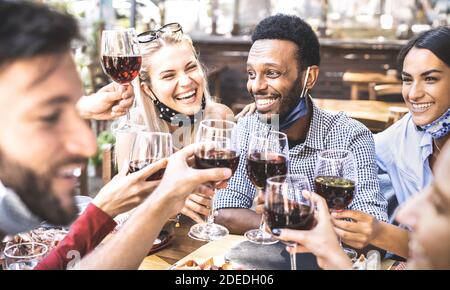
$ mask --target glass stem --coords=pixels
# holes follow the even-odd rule
[[[140,84],[138,78],[136,78],[131,82],[129,84],[132,88],[134,96],[132,106],[126,110],[126,118],[127,124],[130,124],[131,120],[131,117],[130,108],[135,108],[136,104],[136,100],[139,96],[140,98],[140,90],[139,92]]]
[[[291,244],[290,243],[289,247],[291,250],[290,254],[291,270],[297,270],[296,257],[297,244],[295,243]]]
[[[127,109],[126,112],[126,123],[130,123],[131,118],[129,109]]]
[[[262,217],[260,222],[260,226],[259,227],[260,231],[264,233],[265,231],[265,226],[264,217]]]
[[[207,220],[207,223],[211,225],[212,224],[214,223],[215,214],[214,205],[215,196],[217,192],[216,193],[216,188],[214,188],[214,194],[211,199],[211,206]]]
[[[268,234],[265,229],[266,229],[266,224],[264,216],[264,212],[263,211],[259,227],[259,229],[261,233],[261,235],[266,235]],[[257,194],[257,200],[255,201],[258,201],[258,198],[262,191],[261,189],[258,189]],[[257,205],[257,202],[256,203]]]

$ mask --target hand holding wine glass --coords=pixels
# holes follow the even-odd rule
[[[331,219],[326,200],[322,197],[312,192],[307,198],[314,203],[316,210],[314,216],[314,226],[312,229],[304,231],[303,230],[283,229],[272,229],[273,234],[277,236],[281,240],[288,242],[295,242],[298,244],[296,248],[291,247],[287,247],[288,252],[291,254],[310,252],[316,256],[319,267],[323,269],[352,269],[352,262],[344,252],[338,241]]]
[[[315,170],[315,177],[314,181],[316,193],[323,197],[327,202],[330,211],[340,211],[345,209],[349,206],[353,199],[357,182],[357,169],[355,159],[352,152],[347,150],[325,150],[319,153]],[[343,248],[349,257],[353,258],[357,255],[355,251],[348,248]]]
[[[196,137],[196,141],[199,145],[195,153],[195,167],[199,169],[204,169],[225,167],[231,169],[234,174],[239,164],[239,145],[235,130],[235,123],[223,120],[212,120],[203,120],[200,124]],[[189,234],[190,237],[198,240],[207,241],[217,240],[226,236],[230,232],[224,227],[214,223],[214,219],[215,213],[212,207],[206,223],[197,224],[191,227]],[[210,185],[216,190],[217,183]],[[213,208],[214,205],[214,195],[211,202]]]
[[[102,58],[102,65],[104,72],[116,82],[120,84],[129,84],[138,76],[142,62],[142,57],[139,50],[139,44],[135,30],[131,27],[130,29],[112,30],[104,30],[102,34],[101,54]],[[130,119],[129,113],[127,111],[127,121],[131,120]]]
[[[247,159],[247,173],[249,178],[257,189],[256,198],[265,190],[267,178],[275,176],[288,174],[288,158],[289,154],[288,141],[286,134],[280,132],[263,130],[255,132],[251,135]],[[279,242],[265,231],[265,227],[264,218],[262,218],[259,229],[250,230],[245,233],[245,237],[250,241],[257,244],[273,244]]]
[[[310,199],[308,199],[306,194],[310,192],[309,180],[304,175],[283,175],[269,178],[267,181],[267,185],[265,193],[265,217],[267,225],[271,230],[285,228],[304,231],[313,228],[314,224],[314,202]],[[287,240],[286,244],[293,250],[290,251],[291,269],[296,271],[296,255],[295,251],[297,246],[296,242]]]

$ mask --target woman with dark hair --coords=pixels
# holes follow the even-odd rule
[[[402,94],[405,102],[410,112],[389,128],[374,136],[376,149],[376,160],[380,173],[388,174],[399,205],[405,203],[409,198],[430,185],[433,178],[432,168],[444,144],[450,136],[450,27],[439,27],[425,32],[410,40],[399,53],[398,60],[403,82]],[[399,227],[378,220],[372,216],[363,212],[354,210],[346,210],[332,213],[334,229],[345,243],[355,248],[363,248],[370,244],[406,258],[408,254],[409,232]],[[252,104],[247,106],[235,117],[239,118],[253,113],[256,105]]]
[[[376,158],[379,171],[389,175],[397,200],[400,205],[404,204],[409,198],[430,185],[433,178],[433,166],[441,151],[444,144],[450,137],[450,27],[440,27],[427,31],[412,39],[408,43],[401,51],[398,58],[403,83],[402,94],[409,111],[402,119],[384,131],[374,136],[376,148]],[[408,254],[408,246],[409,232],[393,225],[378,221],[371,216],[359,211],[348,210],[333,214],[333,222],[337,233],[345,243],[357,248],[362,248],[369,244],[379,247],[406,258]],[[344,218],[352,218],[352,223],[341,219]]]
[[[408,247],[408,260],[406,265],[408,269],[437,270],[450,269],[450,143],[448,142],[442,149],[442,153],[433,168],[435,176],[430,185],[418,194],[411,198],[402,205],[396,216],[399,222],[411,228]],[[326,202],[322,197],[313,193],[312,198],[317,206],[316,225],[312,230],[304,231],[285,229],[275,229],[271,231],[283,240],[298,243],[303,247],[297,247],[299,252],[306,250],[316,255],[319,266],[325,269],[352,269],[352,262],[346,255],[340,246],[333,227]],[[295,250],[289,247],[289,251]]]

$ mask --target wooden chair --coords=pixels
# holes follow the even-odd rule
[[[80,195],[89,196],[88,183],[88,177],[87,170],[87,166],[86,166],[82,169],[81,174],[78,180],[79,193]]]
[[[395,74],[386,74],[375,72],[345,72],[343,76],[343,82],[349,84],[351,87],[351,100],[356,100],[360,99],[360,91],[370,92],[370,87],[379,84],[401,84],[400,80],[397,78]],[[369,94],[369,100],[376,100],[376,96],[373,94]]]
[[[374,83],[369,85],[369,99],[378,100],[381,98],[385,101],[399,101],[402,97],[402,84],[376,84]]]
[[[114,146],[111,144],[106,145],[102,150],[102,179],[104,184],[108,183],[112,178],[114,175]]]
[[[207,71],[207,76],[209,83],[213,83],[214,85],[214,91],[210,93],[214,96],[215,101],[220,103],[221,101],[221,75],[227,68],[226,64],[225,66],[221,66],[208,70]]]

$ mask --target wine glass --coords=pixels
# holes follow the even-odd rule
[[[309,199],[305,192],[310,192],[310,188],[308,178],[302,175],[290,174],[268,178],[265,193],[265,202],[264,207],[265,217],[267,225],[270,230],[285,228],[297,230],[310,230],[314,225],[314,205],[313,201]],[[291,270],[296,270],[296,255],[295,251],[297,246],[296,242],[286,242],[286,244],[294,250],[290,255],[291,266]]]
[[[199,145],[195,153],[195,167],[199,169],[204,169],[224,167],[231,168],[233,175],[237,168],[239,163],[239,145],[235,129],[236,124],[230,121],[209,119],[201,121],[196,137],[196,141]],[[213,210],[215,193],[211,201],[212,205],[206,222],[193,225],[190,230],[189,236],[194,239],[204,241],[211,241],[220,239],[228,235],[229,231],[224,227],[215,223],[214,222],[215,211]],[[216,188],[215,184],[211,184],[214,188],[216,194]]]
[[[172,137],[170,133],[138,131],[134,140],[129,159],[129,173],[137,172],[148,165],[156,162],[162,159],[167,158],[173,153]],[[147,178],[146,181],[160,180],[163,176],[166,168],[162,168]]]
[[[25,243],[13,244],[8,246],[4,249],[4,253],[6,264],[7,270],[31,270],[44,258],[48,251],[48,247],[44,244],[36,242],[23,242]]]
[[[353,200],[357,181],[357,169],[355,159],[353,153],[347,150],[324,150],[318,154],[317,163],[316,163],[314,183],[316,193],[322,196],[327,202],[330,212],[335,211],[341,211],[347,208]],[[350,258],[354,259],[357,255],[356,251],[348,248],[342,248]],[[342,247],[341,237],[339,241]]]
[[[137,132],[145,131],[147,126],[130,123],[129,122],[129,126],[123,126],[119,120],[117,120],[112,123],[111,127],[111,131],[114,136],[115,142],[113,146],[113,153],[114,151],[113,162],[112,175],[116,175],[122,166],[124,162],[129,162],[130,153],[137,134]]]
[[[139,125],[132,125],[127,128],[120,128],[115,131],[116,142],[114,151],[115,155],[116,163],[122,168],[124,162],[128,162],[128,172],[131,173],[137,172],[148,165],[158,161],[164,158],[168,158],[173,152],[172,136],[168,133],[152,132],[145,131],[143,127]],[[114,218],[117,224],[115,231],[119,230],[128,219],[134,210],[133,208],[130,211],[122,213]],[[164,167],[146,178],[146,181],[151,181],[160,180],[163,176],[165,171]]]
[[[111,30],[105,30],[102,32],[101,51],[101,61],[104,72],[114,81],[120,84],[129,84],[138,76],[142,62],[142,56],[140,55],[138,39],[134,28],[129,29]],[[124,126],[129,126],[130,116],[128,109],[127,111],[127,121]]]
[[[288,158],[289,154],[288,141],[286,134],[276,131],[261,130],[253,133],[251,136],[248,152],[247,161],[247,173],[250,180],[257,189],[256,198],[260,195],[263,195],[266,186],[266,182],[268,178],[280,175],[286,175],[288,172]],[[254,229],[246,232],[245,237],[250,241],[257,244],[273,244],[278,242],[278,240],[274,238],[270,234],[265,231],[265,225],[264,218],[262,218],[259,229]]]

